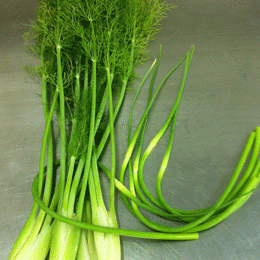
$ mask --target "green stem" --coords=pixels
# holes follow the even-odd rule
[[[93,181],[96,197],[97,202],[99,206],[101,206],[105,207],[101,186],[100,181],[98,170],[98,164],[97,160],[95,147],[94,147],[92,159],[92,173]],[[91,194],[91,189],[90,192]]]
[[[148,157],[168,128],[172,120],[178,109],[182,95],[185,84],[186,79],[189,67],[192,57],[194,49],[195,48],[191,48],[189,52],[187,57],[183,76],[180,88],[175,102],[170,114],[165,123],[161,129],[153,139],[148,146],[146,150],[141,158],[138,170],[138,178],[142,189],[148,199],[157,206],[163,208],[165,208],[163,204],[156,199],[149,191],[146,185],[145,184],[143,177],[143,171],[144,165]]]
[[[112,86],[111,87],[112,83],[113,77],[110,72],[110,68],[108,66],[107,68],[107,83],[108,87],[109,107],[109,115],[110,135],[111,155],[111,169],[110,188],[110,211],[113,212],[115,211],[115,172],[116,164],[115,145],[114,125],[113,105]]]
[[[98,113],[96,117],[95,132],[96,133],[99,127],[100,123],[101,120],[105,111],[107,101],[108,97],[108,88],[106,87],[99,109]]]
[[[39,193],[39,196],[41,196],[43,183],[44,170],[45,158],[45,154],[48,141],[49,134],[51,127],[51,122],[56,105],[58,96],[59,94],[58,90],[56,88],[53,98],[53,100],[49,115],[46,123],[42,141],[41,153],[40,157],[39,174],[39,181],[38,185],[39,185],[38,189]]]
[[[60,116],[59,118],[60,130],[60,174],[61,184],[59,194],[59,199],[58,212],[61,212],[62,206],[63,197],[65,185],[66,171],[66,158],[67,144],[65,116],[65,105],[64,98],[63,79],[62,75],[61,56],[61,47],[60,42],[58,39],[56,48],[57,56],[57,82],[59,93],[60,108],[59,110]]]
[[[100,226],[87,223],[84,223],[80,221],[71,219],[57,213],[46,206],[41,200],[38,195],[38,187],[37,189],[38,181],[38,174],[33,181],[32,192],[33,197],[40,208],[44,210],[47,214],[51,215],[54,218],[58,220],[77,227],[89,230],[120,235],[125,236],[144,238],[151,239],[174,240],[191,240],[198,239],[198,233],[186,233],[174,234],[168,233],[148,232],[138,231],[122,229],[107,227]]]
[[[128,84],[128,79],[124,79],[122,83],[122,87],[120,93],[116,106],[114,110],[114,120],[112,121],[115,121],[119,111],[123,102],[126,90],[127,82]],[[104,133],[97,149],[97,158],[99,158],[104,148],[107,141],[108,137],[110,133],[110,125],[108,125]]]
[[[51,194],[52,183],[53,175],[53,141],[52,132],[52,128],[50,125],[50,131],[48,136],[47,151],[47,169],[45,185],[44,191],[43,200],[45,203],[49,203]],[[48,119],[49,115],[49,103],[47,93],[47,77],[45,73],[45,71],[43,71],[42,78],[42,103],[44,116],[45,120],[45,124],[47,124]],[[44,68],[44,44],[41,50],[41,63],[43,70]]]
[[[69,198],[73,176],[74,170],[76,159],[73,155],[70,159],[69,169],[68,172],[68,176],[66,182],[65,191],[64,189],[63,206],[63,210],[67,211],[68,210]]]
[[[129,80],[133,72],[134,59],[135,49],[135,35],[133,35],[131,47],[131,52],[130,56],[129,65],[127,69],[125,70],[125,74],[122,81],[122,86],[120,94],[116,105],[114,111],[114,117],[113,122],[114,122],[117,116],[123,102],[125,95],[126,88]],[[100,143],[97,149],[97,158],[99,158],[103,150],[107,140],[110,133],[110,126],[107,126]]]
[[[69,200],[68,209],[68,216],[73,216],[76,199],[76,195],[77,195],[78,188],[83,171],[83,170],[85,163],[86,159],[86,155],[84,154],[80,157],[79,161],[75,175],[73,179],[73,183],[72,183],[70,192],[68,202]]]
[[[167,232],[167,229],[170,232],[180,232],[197,231],[196,227],[200,225],[204,225],[203,222],[207,223],[208,222],[212,223],[212,219],[216,218],[212,217],[215,212],[221,207],[224,202],[227,195],[232,187],[233,187],[234,183],[238,176],[239,171],[235,171],[228,186],[227,187],[220,198],[219,198],[217,202],[212,208],[212,209],[206,211],[204,216],[199,217],[197,220],[195,220],[184,226],[175,228],[167,227],[146,219],[143,216],[137,208],[135,210],[135,215],[145,224],[151,228],[156,229],[154,230],[160,231]],[[246,159],[251,147],[247,145],[242,157],[244,160]],[[251,134],[249,140],[249,144],[252,143],[252,137],[254,140],[254,134]],[[255,176],[257,171],[258,173],[260,169],[256,167],[255,173],[252,175]],[[241,167],[240,163],[237,169]],[[260,168],[260,163],[259,166]]]
[[[162,214],[167,214],[159,210],[150,203],[143,194],[141,190],[139,185],[137,176],[139,161],[141,154],[142,147],[148,116],[147,116],[144,123],[143,127],[141,131],[141,137],[140,135],[139,145],[134,163],[134,167],[132,169],[132,162],[133,161],[129,160],[129,181],[130,189],[133,195],[135,196],[135,189],[136,189],[138,196],[141,198],[145,205],[149,206],[149,208],[160,212],[160,216]],[[147,105],[148,106],[151,99],[154,85],[155,78],[160,64],[161,56],[161,51],[162,49],[160,45],[159,57],[158,55],[158,61],[155,68],[150,85],[148,98]],[[134,107],[136,102],[138,93],[136,93],[136,95],[133,101],[131,109],[129,118],[128,133],[128,144],[130,143],[132,124],[132,119]],[[134,215],[134,211],[129,202],[124,198],[123,200],[125,204],[130,210]]]
[[[254,176],[247,182],[242,192],[241,193],[240,197],[223,212],[217,215],[212,219],[196,227],[187,230],[187,232],[196,232],[208,229],[216,225],[225,219],[231,214],[235,211],[239,209],[250,197],[253,193],[254,189],[255,190],[259,183],[259,176],[257,177]],[[257,167],[258,173],[259,175],[260,164],[260,160],[258,160]]]
[[[72,152],[74,152],[75,146],[74,142],[77,140],[77,134],[78,118],[79,110],[81,105],[80,102],[80,65],[78,60],[76,67],[76,71],[75,90],[75,98],[74,105],[76,106],[74,110],[74,117],[72,120],[72,125],[69,143],[68,146],[68,150],[69,154],[68,156],[69,158],[73,155],[71,154],[76,155]]]
[[[95,133],[94,131],[95,127],[95,123],[96,103],[96,76],[97,62],[94,58],[92,61],[92,76],[91,81],[92,79],[91,86],[92,97],[91,106],[91,116],[90,129],[89,136],[86,159],[85,168],[82,181],[82,187],[79,200],[77,207],[77,215],[80,220],[82,216],[82,215],[85,197],[89,173],[91,165],[91,159]]]
[[[255,138],[255,142],[251,158],[246,170],[239,182],[229,195],[227,198],[227,200],[231,200],[235,197],[236,197],[239,192],[249,177],[254,168],[255,165],[259,154],[260,146],[260,127],[256,127],[255,134],[256,132]]]
[[[122,184],[119,180],[115,179],[115,185],[118,190],[139,206],[146,210],[151,212],[166,219],[178,221],[179,219],[172,215],[173,214],[166,213],[155,207],[153,206],[152,208],[150,205],[146,204],[139,200],[135,197],[135,193],[133,193]],[[98,164],[100,167],[109,178],[110,178],[110,172],[102,163],[98,162]],[[131,212],[132,213],[134,214],[134,212],[132,208],[130,203],[127,200],[127,205],[126,205]]]
[[[160,169],[158,175],[156,185],[156,190],[159,201],[160,201],[168,211],[169,212],[179,217],[181,220],[186,221],[193,220],[193,218],[182,217],[180,216],[184,216],[175,209],[169,206],[166,202],[162,194],[161,187],[161,182],[168,164],[169,159],[172,145],[174,133],[175,124],[177,113],[173,116],[172,123],[170,134],[170,136],[166,150],[166,152],[162,161]]]
[[[183,58],[175,68],[167,74],[167,75],[161,82],[157,88],[143,115],[135,132],[129,145],[128,144],[128,149],[126,153],[125,158],[121,167],[119,180],[123,183],[124,183],[124,177],[127,166],[132,154],[134,148],[136,144],[137,139],[141,130],[145,120],[154,101],[158,93],[166,81],[171,75],[174,71],[176,71],[178,67],[182,64],[182,62],[186,59],[187,55],[186,54]],[[122,197],[124,200],[123,196]]]

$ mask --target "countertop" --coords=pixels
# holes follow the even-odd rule
[[[213,204],[221,194],[229,181],[250,132],[260,125],[260,3],[256,0],[198,0],[194,1],[184,0],[171,1],[177,8],[168,12],[168,17],[162,21],[162,29],[149,47],[151,60],[158,55],[159,45],[162,44],[162,59],[157,78],[157,83],[173,68],[193,44],[195,49],[176,122],[176,129],[170,161],[163,183],[163,193],[169,204],[178,208],[189,209],[204,207]],[[13,244],[28,217],[33,201],[31,193],[31,185],[34,177],[37,173],[44,123],[40,95],[40,82],[33,81],[23,70],[23,66],[37,64],[38,60],[25,52],[22,36],[28,29],[25,25],[36,16],[37,2],[30,0],[2,0],[0,4],[1,15],[0,22],[0,153],[0,259],[7,259]],[[231,215],[224,221],[215,227],[200,233],[200,238],[195,241],[154,241],[122,237],[123,260],[177,259],[186,260],[260,259],[260,192],[256,191],[242,208]],[[170,78],[157,99],[149,120],[145,143],[147,144],[160,128],[166,119],[175,99],[181,76],[180,72]],[[138,78],[127,95],[116,126],[117,151],[119,168],[126,150],[127,117],[139,81]],[[155,150],[145,166],[144,178],[149,189],[155,190],[156,177],[168,138],[167,135]],[[120,227],[128,229],[149,230],[129,213],[120,199],[117,205]],[[147,83],[141,93],[135,109],[133,124],[137,125],[141,112],[145,107],[149,84]],[[153,61],[149,61],[143,66],[137,68],[137,72],[142,77]],[[104,163],[109,162],[109,154],[104,154]],[[106,178],[104,186],[107,187]]]

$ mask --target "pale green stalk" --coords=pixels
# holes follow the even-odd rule
[[[66,158],[67,144],[65,116],[65,105],[64,96],[63,81],[62,74],[61,53],[61,47],[59,39],[57,41],[56,51],[57,57],[57,85],[59,92],[60,109],[59,114],[60,136],[60,176],[61,184],[59,194],[59,200],[58,211],[61,212],[63,197],[65,184],[66,168]]]
[[[82,181],[82,186],[83,188],[81,189],[80,196],[76,211],[79,218],[80,220],[82,217],[83,207],[84,203],[87,184],[88,183],[89,173],[91,165],[91,159],[95,133],[94,134],[95,123],[96,103],[96,74],[97,64],[96,55],[94,59],[93,57],[92,63],[91,92],[92,99],[91,102],[91,118],[90,127],[89,138],[88,143],[86,160],[84,173]]]
[[[41,200],[38,195],[38,174],[34,180],[32,186],[32,193],[33,197],[40,208],[44,210],[47,214],[58,220],[77,227],[83,229],[102,232],[104,233],[108,233],[126,236],[161,240],[161,239],[166,240],[191,240],[198,239],[198,233],[166,233],[150,232],[138,231],[122,229],[107,227],[96,225],[94,225],[71,219],[57,213],[51,209],[46,206]]]

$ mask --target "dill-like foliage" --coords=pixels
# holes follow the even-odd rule
[[[85,142],[83,135],[87,138],[88,134],[89,124],[90,101],[91,90],[84,93],[85,97],[82,97],[84,86],[88,85],[91,89],[91,82],[92,60],[97,60],[97,107],[96,111],[99,111],[101,102],[104,94],[107,83],[106,67],[110,65],[110,69],[113,74],[113,82],[112,87],[113,91],[119,91],[123,81],[127,80],[129,82],[134,73],[134,67],[144,59],[149,41],[158,31],[161,19],[165,16],[166,12],[171,6],[164,1],[158,0],[104,0],[100,1],[94,0],[89,1],[79,0],[64,0],[57,4],[57,1],[45,0],[41,0],[39,4],[37,15],[37,19],[31,23],[32,28],[26,37],[32,39],[33,44],[30,45],[30,50],[38,55],[42,61],[41,72],[46,78],[46,82],[49,102],[52,102],[52,96],[56,88],[57,76],[56,48],[58,43],[61,47],[62,74],[63,76],[64,92],[66,103],[66,116],[69,126],[75,120],[80,121],[80,133],[77,133],[77,139]],[[80,98],[76,98],[75,87],[77,74],[79,77]],[[99,131],[102,131],[106,125],[105,121],[107,117],[104,116]],[[57,113],[59,113],[59,106],[57,106]],[[76,150],[80,150],[78,144]],[[88,79],[86,83],[86,73]]]

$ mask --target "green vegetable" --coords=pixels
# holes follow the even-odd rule
[[[29,49],[38,55],[41,61],[40,67],[32,68],[31,72],[38,74],[42,80],[42,100],[45,123],[40,159],[39,172],[33,183],[32,192],[35,201],[28,220],[16,241],[8,259],[45,259],[49,253],[49,259],[79,259],[121,259],[120,235],[143,238],[174,240],[192,240],[198,238],[198,232],[214,226],[240,207],[248,199],[259,183],[259,173],[260,163],[257,159],[260,145],[260,128],[251,134],[241,158],[228,186],[215,205],[204,209],[192,210],[183,210],[170,207],[162,195],[161,184],[170,156],[177,114],[189,67],[194,51],[194,45],[178,64],[165,77],[154,91],[155,79],[161,58],[161,51],[142,80],[136,93],[129,118],[128,137],[128,148],[118,176],[116,180],[115,121],[129,86],[134,78],[134,67],[147,59],[146,48],[150,40],[157,32],[160,21],[171,6],[162,0],[62,0],[40,0],[36,21],[32,22],[32,29],[25,35],[27,40],[32,40]],[[142,154],[145,131],[150,110],[159,92],[169,78],[185,62],[183,77],[176,100],[165,123]],[[147,159],[165,133],[170,127],[170,136],[158,176],[156,185],[157,197],[153,196],[146,186],[143,177],[143,170]],[[120,229],[118,226],[115,203],[115,187],[119,190],[126,206],[142,223],[157,232],[148,232]],[[153,70],[147,106],[136,129],[132,135],[132,124],[133,110],[140,91]],[[186,222],[184,226],[176,227],[165,226],[148,219],[140,212],[139,207],[168,220]],[[105,205],[99,177],[101,169],[110,177],[110,190],[109,211]],[[111,157],[110,170],[100,162],[100,158],[105,149],[109,138]],[[235,186],[253,145],[253,152],[242,177]],[[124,185],[125,175],[129,172],[129,189]],[[58,121],[58,132],[54,125],[54,120]],[[60,159],[55,161],[57,154]]]

